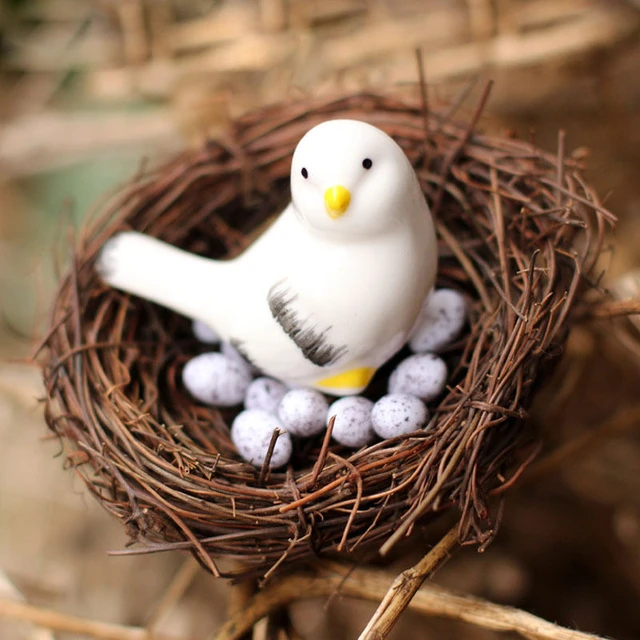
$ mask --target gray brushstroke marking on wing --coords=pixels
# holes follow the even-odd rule
[[[281,281],[269,289],[268,302],[270,310],[274,318],[285,332],[302,352],[304,357],[317,366],[326,366],[334,363],[348,352],[347,345],[336,346],[329,343],[328,336],[332,327],[328,327],[321,331],[315,326],[310,326],[299,317],[299,313],[294,309],[293,304],[298,296],[289,289],[282,286],[284,281]]]

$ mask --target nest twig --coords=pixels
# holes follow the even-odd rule
[[[222,574],[214,559],[223,556],[243,563],[239,572],[268,577],[278,568],[325,552],[353,553],[372,546],[384,553],[410,533],[417,520],[454,506],[460,512],[458,539],[486,545],[497,530],[489,496],[503,492],[527,457],[523,421],[538,375],[561,349],[574,304],[593,283],[593,270],[607,223],[613,220],[583,179],[577,161],[543,152],[528,142],[478,133],[473,122],[458,123],[452,108],[430,108],[427,141],[422,106],[382,95],[360,94],[336,100],[314,99],[266,108],[237,120],[228,134],[137,178],[83,233],[76,246],[70,272],[62,281],[53,307],[44,368],[48,425],[68,443],[67,458],[105,508],[125,523],[132,542],[145,543],[133,553],[186,549],[192,552],[214,575]],[[156,306],[105,287],[93,269],[96,255],[106,238],[122,228],[133,228],[211,258],[237,254],[251,241],[262,224],[287,201],[290,156],[301,135],[314,124],[334,116],[363,119],[386,130],[399,142],[415,167],[436,220],[440,255],[438,285],[459,288],[470,299],[470,330],[445,353],[451,372],[450,383],[426,430],[351,452],[336,445],[322,447],[322,438],[299,444],[289,470],[260,479],[260,471],[241,461],[230,442],[228,427],[235,412],[199,406],[180,385],[180,367],[205,348],[192,338],[188,321]],[[374,379],[372,394],[385,387],[388,367]]]

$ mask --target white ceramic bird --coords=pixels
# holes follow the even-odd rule
[[[329,120],[309,130],[299,143],[292,159],[291,182],[292,201],[269,229],[240,256],[224,262],[196,256],[137,232],[122,232],[106,242],[96,265],[104,280],[112,286],[153,301],[210,326],[264,372],[293,385],[310,386],[334,395],[358,394],[368,385],[376,370],[405,344],[419,315],[423,301],[433,285],[437,267],[437,247],[431,215],[415,173],[406,155],[393,139],[374,126],[355,120]]]

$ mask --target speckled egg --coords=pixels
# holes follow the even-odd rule
[[[277,468],[285,465],[291,457],[292,449],[292,442],[290,436],[284,429],[282,425],[275,415],[259,409],[243,410],[234,420],[231,429],[231,439],[241,457],[251,464],[257,467],[262,467],[266,457],[273,433],[278,428],[281,432],[276,442],[270,461],[270,467]]]
[[[416,396],[426,402],[433,400],[443,391],[447,381],[447,368],[445,362],[435,354],[417,354],[409,357],[400,363],[390,376],[388,386],[388,394],[406,394]]]
[[[272,378],[264,377],[259,377],[252,382],[247,389],[244,403],[246,409],[258,409],[266,411],[275,415],[282,399],[287,392],[287,387],[279,381]]]
[[[218,334],[210,327],[206,324],[198,320],[194,320],[192,326],[192,331],[195,337],[201,342],[208,344],[218,344],[221,340]]]
[[[335,419],[332,435],[334,439],[340,443],[351,448],[359,448],[372,442],[375,438],[371,418],[373,402],[360,396],[348,396],[335,401],[329,408],[327,416],[327,424],[334,415]]]
[[[407,434],[422,428],[428,420],[428,411],[423,402],[415,396],[406,394],[389,394],[379,399],[373,406],[371,417],[373,429],[380,438],[386,439]]]
[[[324,396],[316,390],[303,388],[296,388],[287,392],[282,399],[278,408],[278,416],[284,426],[292,435],[300,437],[310,437],[319,433],[325,429],[329,405]]]
[[[425,301],[420,317],[409,341],[409,348],[416,353],[438,352],[447,346],[459,335],[467,320],[467,305],[462,293],[452,289],[440,289],[432,293]]]
[[[182,375],[183,383],[192,396],[203,403],[215,406],[226,407],[238,405],[243,401],[247,389],[252,379],[249,369],[220,353],[213,352],[199,355],[190,360],[184,367]]]

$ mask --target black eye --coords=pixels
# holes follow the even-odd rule
[[[362,162],[362,166],[367,170],[371,168],[373,163],[372,164],[372,160],[369,158],[365,158]]]
[[[307,179],[308,177],[308,172],[306,168],[302,168],[301,171],[301,175],[302,173],[303,178]]]

